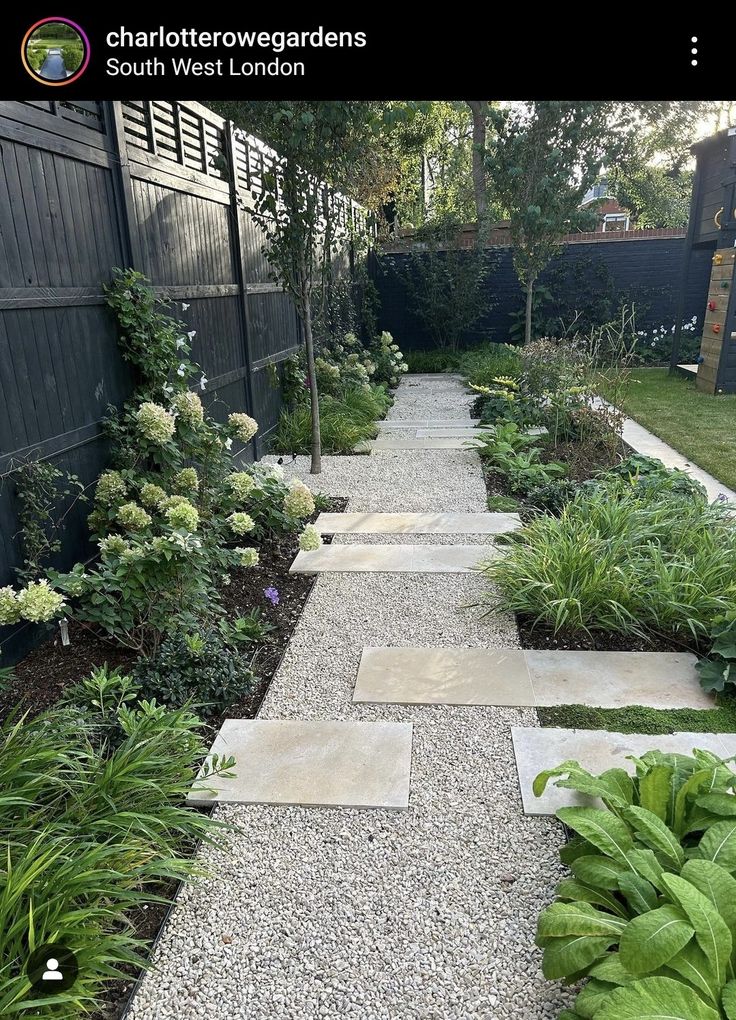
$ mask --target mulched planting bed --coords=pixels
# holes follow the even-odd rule
[[[555,634],[552,628],[541,625],[534,626],[531,618],[517,614],[517,623],[521,647],[531,649],[571,650],[624,651],[669,651],[673,652],[692,651],[697,653],[699,649],[691,642],[679,642],[670,638],[652,634],[646,638],[635,635],[616,632],[598,631],[559,632]]]
[[[259,645],[254,670],[259,679],[257,686],[227,712],[228,717],[252,718],[257,712],[315,580],[313,575],[289,574],[289,568],[298,551],[298,541],[295,535],[286,537],[276,544],[267,544],[260,548],[260,561],[257,567],[232,571],[230,584],[223,588],[221,595],[228,618],[233,619],[247,614],[254,608],[260,608],[263,621],[274,627]],[[109,667],[131,668],[136,661],[135,654],[103,640],[84,627],[72,623],[69,627],[70,644],[63,647],[58,631],[14,667],[14,676],[0,693],[0,721],[15,711],[26,712],[33,716],[49,708],[59,700],[66,688],[75,684],[95,667],[107,663]],[[274,607],[262,592],[268,587],[275,587],[279,593],[279,604]],[[331,498],[329,512],[341,512],[347,504],[347,498]]]

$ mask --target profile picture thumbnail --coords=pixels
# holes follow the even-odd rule
[[[32,25],[23,39],[21,54],[24,65],[29,74],[37,81],[47,85],[57,86],[71,83],[79,78],[86,68],[89,58],[89,40],[80,26],[67,19],[58,17],[44,19]]]

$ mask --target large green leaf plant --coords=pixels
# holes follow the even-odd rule
[[[540,796],[549,781],[603,801],[603,807],[576,806],[558,809],[557,815],[575,834],[560,854],[573,876],[559,882],[556,901],[541,913],[536,942],[543,950],[543,974],[570,983],[589,978],[577,997],[573,1009],[563,1011],[559,1020],[630,1020],[655,1017],[670,1020],[736,1020],[736,797],[733,793],[736,777],[728,762],[704,750],[695,750],[692,757],[653,751],[635,759],[635,776],[617,767],[595,776],[571,760],[537,776],[533,790]]]

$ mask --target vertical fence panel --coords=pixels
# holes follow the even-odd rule
[[[0,586],[11,583],[21,560],[17,498],[10,468],[29,459],[47,459],[91,484],[107,463],[108,451],[100,429],[108,405],[119,405],[131,394],[132,376],[118,349],[115,324],[105,305],[104,289],[114,266],[132,266],[148,276],[158,294],[172,303],[172,313],[196,332],[193,352],[208,380],[202,397],[220,421],[232,410],[247,410],[262,426],[255,444],[242,452],[245,460],[261,455],[280,410],[280,363],[299,346],[300,329],[292,301],[274,282],[262,250],[264,238],[249,212],[251,188],[257,188],[273,154],[260,140],[239,131],[197,102],[126,101],[102,103],[0,102],[0,477]],[[93,553],[86,539],[86,511],[80,506],[70,515],[61,552],[54,565],[62,568]],[[7,663],[20,656],[35,638],[30,630],[0,631],[0,644]]]

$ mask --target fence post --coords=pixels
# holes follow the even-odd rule
[[[129,267],[144,271],[137,221],[125,132],[122,108],[122,103],[118,101],[106,102],[106,118],[114,148],[113,152],[117,159],[113,180],[123,244]]]
[[[234,123],[228,119],[225,126],[226,150],[229,169],[230,187],[230,210],[232,221],[232,237],[234,245],[236,279],[240,289],[242,334],[245,365],[247,371],[245,389],[249,411],[255,417],[257,413],[254,400],[250,343],[251,333],[248,303],[247,280],[243,259],[243,248],[240,223],[240,205],[244,206],[239,187],[237,168],[236,131]],[[260,439],[252,439],[254,456],[257,460],[262,453]]]

